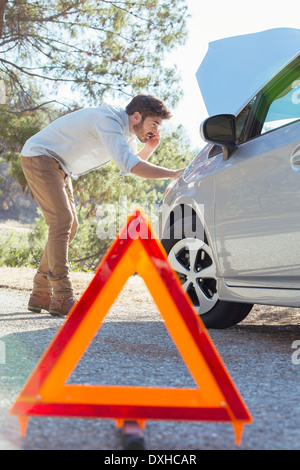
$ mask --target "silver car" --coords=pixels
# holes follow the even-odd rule
[[[201,124],[201,136],[208,143],[188,166],[182,178],[172,184],[165,196],[162,214],[161,239],[173,268],[177,273],[195,308],[208,328],[226,328],[241,322],[248,314],[254,304],[300,307],[300,29],[276,29],[259,33],[221,40],[211,44],[196,75],[210,116]]]

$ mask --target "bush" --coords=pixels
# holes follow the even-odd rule
[[[0,239],[0,266],[19,267],[31,267],[37,269],[47,240],[48,229],[41,212],[38,208],[38,215],[30,233],[22,232],[8,231],[1,234]],[[78,215],[79,223],[79,229],[75,238],[69,248],[69,262],[71,271],[94,271],[101,259],[108,249],[113,240],[109,239],[99,239],[96,234],[97,225],[97,221],[96,217],[86,217],[90,207],[85,207],[80,210]]]
[[[1,235],[0,240],[0,266],[19,267],[24,266],[37,268],[41,257],[42,251],[40,247],[32,245],[29,239],[29,235],[26,233],[8,232]]]

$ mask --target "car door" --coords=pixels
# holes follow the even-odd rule
[[[298,58],[289,68],[274,79],[252,101],[253,105],[248,113],[242,137],[238,147],[228,161],[223,161],[215,175],[216,198],[215,203],[215,236],[221,274],[229,286],[244,286],[299,289],[300,281],[300,85],[300,59]]]

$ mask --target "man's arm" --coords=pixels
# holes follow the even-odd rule
[[[150,179],[169,179],[167,178],[175,179],[180,177],[183,173],[185,169],[173,170],[158,166],[150,163],[146,161],[142,161],[135,165],[131,171],[131,173],[137,176]]]
[[[154,151],[159,144],[160,140],[160,135],[159,130],[157,134],[149,138],[149,139],[141,150],[137,155],[143,160],[136,164],[131,171],[131,173],[137,176],[150,179],[176,179],[180,177],[183,173],[185,169],[175,170],[168,169],[163,167],[152,164],[147,161],[150,156]]]

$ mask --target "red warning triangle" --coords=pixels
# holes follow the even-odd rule
[[[243,425],[253,420],[210,338],[202,321],[196,314],[189,298],[182,288],[178,278],[167,261],[165,251],[155,235],[141,210],[137,208],[133,213],[95,272],[94,278],[57,333],[34,370],[9,413],[19,416],[21,427],[25,433],[27,417],[34,416],[80,417],[149,420],[190,420],[232,422],[236,433],[237,441],[239,441]],[[129,277],[136,272],[143,278],[164,320],[171,337],[178,349],[198,388],[169,388],[66,384],[68,379],[101,326],[104,318]]]

